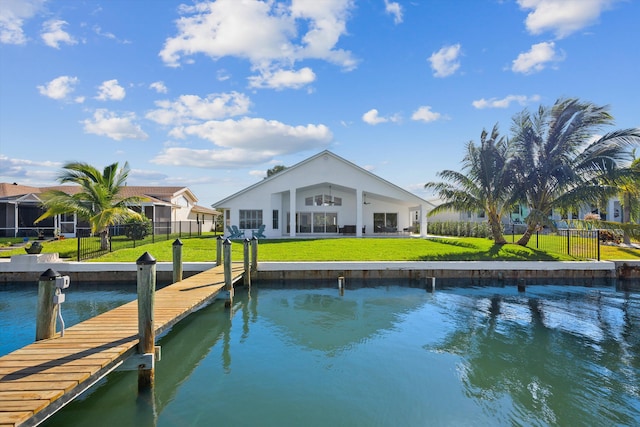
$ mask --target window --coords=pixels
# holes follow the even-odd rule
[[[374,233],[387,232],[397,232],[398,222],[398,213],[374,213],[373,217],[374,221]]]
[[[272,229],[276,230],[279,229],[279,211],[277,210],[273,210],[272,213]]]
[[[239,229],[257,229],[263,224],[262,215],[262,210],[239,210]]]
[[[305,198],[305,205],[308,206],[313,206],[314,204],[314,198],[312,197],[309,197]]]

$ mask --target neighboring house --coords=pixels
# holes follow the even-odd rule
[[[370,236],[407,233],[412,231],[426,237],[426,214],[434,206],[425,200],[328,151],[323,151],[295,165],[281,171],[212,205],[217,210],[223,212],[225,228],[235,226],[244,231],[246,237],[252,237],[252,231],[264,226],[265,237],[302,237],[307,236],[324,237],[345,235]]]
[[[78,219],[75,214],[60,215],[45,219],[37,224],[33,223],[44,211],[41,205],[41,193],[51,189],[60,190],[72,195],[79,191],[79,187],[71,185],[44,187],[34,187],[16,184],[0,183],[0,236],[11,237],[36,236],[41,232],[47,235],[53,235],[56,229],[61,235],[68,237],[74,237],[78,229],[87,228],[88,224]],[[194,222],[200,231],[211,231],[214,227],[220,214],[213,209],[197,205],[198,198],[186,187],[142,186],[124,186],[121,191],[122,197],[137,196],[143,197],[144,201],[131,208],[140,212],[156,223],[172,223],[171,228],[180,227],[180,222]]]

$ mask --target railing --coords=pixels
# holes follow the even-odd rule
[[[174,221],[172,222],[162,222],[132,223],[110,226],[107,248],[103,247],[100,235],[91,235],[90,230],[86,229],[78,229],[76,233],[78,238],[78,250],[77,257],[78,261],[94,258],[116,250],[128,248],[134,248],[141,245],[179,238],[188,238],[200,236],[202,233],[202,223],[195,221]]]
[[[554,232],[544,230],[536,233],[530,240],[528,246],[533,248],[540,249],[551,252],[562,253],[580,259],[591,259],[600,260],[600,230],[572,229],[559,229]]]

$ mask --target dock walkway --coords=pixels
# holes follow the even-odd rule
[[[12,427],[37,425],[123,363],[125,359],[137,352],[138,336],[137,300],[124,305],[66,329],[63,338],[59,333],[54,338],[36,342],[0,358],[0,427]],[[154,323],[157,335],[162,333],[190,314],[208,304],[224,287],[224,272],[222,265],[190,277],[155,292]],[[232,267],[232,282],[237,282],[243,276],[243,265],[234,263]]]

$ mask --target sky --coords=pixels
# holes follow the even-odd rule
[[[616,124],[607,130],[640,127],[640,25],[640,0],[247,0],[187,1],[119,0],[0,0],[0,181],[37,186],[55,185],[65,162],[82,161],[100,168],[116,162],[130,166],[128,185],[187,186],[205,207],[263,179],[275,165],[291,166],[326,149],[419,196],[430,198],[423,186],[444,169],[460,170],[467,142],[478,142],[482,131],[498,124],[502,135],[509,136],[512,117],[527,108],[532,112],[561,98],[573,98],[608,106]]]

